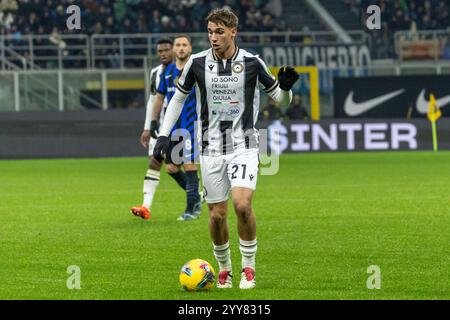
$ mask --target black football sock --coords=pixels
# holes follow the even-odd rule
[[[187,180],[186,175],[183,171],[179,170],[178,172],[174,173],[169,173],[169,174],[177,183],[183,190],[186,190],[186,182]]]
[[[199,179],[197,174],[197,170],[193,170],[195,171],[186,171],[186,175],[187,181],[186,185],[187,203],[187,211],[193,211],[194,206],[199,200],[199,195],[198,191],[199,187]]]

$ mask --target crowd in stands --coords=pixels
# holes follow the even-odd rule
[[[59,49],[62,56],[69,56],[63,63],[63,67],[80,68],[86,67],[85,51],[74,49],[74,45],[83,46],[83,41],[74,38],[68,39],[60,36],[68,34],[72,35],[81,34],[93,35],[110,34],[188,33],[199,32],[204,32],[206,28],[205,18],[211,9],[219,7],[230,7],[238,16],[240,21],[239,29],[248,32],[260,32],[281,31],[286,29],[282,19],[276,19],[282,15],[281,0],[117,0],[0,0],[0,35],[8,36],[7,44],[12,43],[16,51],[27,57],[26,49],[20,51],[19,47],[28,48],[28,44],[23,37],[30,34],[34,35],[34,48],[46,46],[50,49],[35,50],[36,65],[46,68],[55,65],[57,61],[39,60],[39,56],[58,56]],[[101,50],[95,53],[106,58],[96,61],[96,67],[103,68],[119,68],[118,47],[116,40],[102,38],[96,44],[101,45],[108,45],[110,49]],[[81,30],[69,31],[66,25],[69,15],[65,10],[72,5],[77,5],[81,12]],[[125,67],[137,67],[142,66],[142,59],[138,61],[125,62]],[[124,40],[129,44],[139,44],[138,40],[132,38]],[[142,52],[138,51],[132,54],[146,55],[145,47]],[[254,39],[243,39],[249,41]],[[71,47],[70,51],[65,49]]]
[[[388,32],[394,32],[400,30],[409,30],[412,28],[419,30],[426,30],[445,29],[450,27],[450,17],[449,12],[450,4],[450,0],[344,0],[349,6],[351,11],[361,18],[363,22],[366,21],[367,13],[364,11],[371,5],[376,5],[380,7],[383,28]]]
[[[341,0],[346,3],[351,11],[361,20],[361,24],[365,26],[367,18],[371,15],[365,11],[371,5],[375,5],[379,6],[381,14],[381,30],[368,31],[371,35],[374,42],[372,47],[376,49],[375,58],[386,58],[395,56],[393,41],[393,36],[396,31],[408,30],[414,32],[417,30],[434,30],[450,28],[450,0]]]
[[[66,29],[66,8],[71,5],[78,5],[81,10],[82,29],[80,33],[92,34],[97,33],[167,33],[190,32],[201,32],[205,30],[204,18],[212,8],[228,6],[236,12],[241,21],[240,28],[246,31],[273,31],[282,28],[276,18],[281,14],[281,0],[215,0],[211,1],[203,0],[0,0],[0,34],[50,34],[55,28],[62,34]]]

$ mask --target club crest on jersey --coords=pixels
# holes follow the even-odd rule
[[[240,73],[244,70],[244,66],[241,63],[237,62],[232,65],[232,69],[234,73]]]
[[[179,76],[177,76],[174,80],[174,84],[177,85],[179,78]]]

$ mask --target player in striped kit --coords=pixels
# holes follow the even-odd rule
[[[154,158],[161,159],[167,156],[170,142],[169,134],[181,111],[181,107],[194,86],[197,97],[197,112],[199,116],[199,139],[202,143],[200,161],[205,197],[209,207],[209,228],[213,244],[214,253],[219,265],[218,288],[232,288],[232,270],[227,219],[227,202],[230,192],[237,217],[242,259],[241,278],[239,288],[244,289],[255,288],[255,258],[257,249],[256,220],[252,205],[253,194],[256,188],[259,160],[258,142],[259,138],[258,131],[255,126],[259,109],[259,92],[260,88],[281,105],[288,105],[292,99],[291,88],[299,77],[292,67],[282,67],[278,75],[278,82],[271,74],[263,61],[258,57],[238,47],[235,42],[239,18],[228,9],[214,9],[207,17],[209,40],[212,48],[191,56],[177,84],[177,89],[168,106],[164,121],[154,151]]]
[[[197,169],[195,162],[199,155],[199,150],[197,141],[195,138],[195,124],[197,120],[196,103],[196,95],[194,89],[188,96],[182,108],[182,111],[176,122],[172,128],[170,134],[172,138],[169,148],[169,156],[165,159],[167,171],[178,183],[186,192],[186,209],[177,220],[183,221],[192,220],[197,218],[201,212],[201,197],[199,194],[199,181]],[[152,115],[152,119],[153,129],[151,129],[151,134],[153,138],[157,138],[158,122],[163,105],[164,97],[169,103],[172,98],[176,90],[176,85],[184,67],[190,56],[192,49],[191,38],[187,35],[179,35],[174,38],[174,45],[173,49],[175,56],[175,62],[168,65],[161,75],[160,83],[158,88]]]
[[[140,142],[144,148],[148,149],[149,159],[149,166],[144,178],[143,189],[143,204],[140,206],[131,207],[131,213],[146,220],[150,219],[151,213],[150,209],[153,201],[154,195],[159,184],[160,176],[161,163],[153,158],[153,149],[157,139],[151,137],[151,125],[155,126],[151,122],[151,117],[154,103],[155,103],[157,91],[160,83],[161,76],[168,65],[172,63],[173,57],[173,41],[169,38],[160,38],[157,42],[157,53],[161,64],[151,70],[150,75],[150,92],[151,94],[147,102],[144,129],[140,138]]]

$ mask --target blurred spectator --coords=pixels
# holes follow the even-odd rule
[[[4,28],[6,30],[10,30],[11,26],[11,24],[15,21],[11,12],[5,13],[7,12],[0,11],[0,28]]]
[[[14,17],[13,14],[17,11],[18,7],[17,1],[15,0],[1,0],[0,5],[0,31],[5,30],[10,30],[12,25],[14,21]]]
[[[448,60],[450,60],[450,43],[449,41],[446,47],[445,47],[443,51],[443,55],[442,58]]]
[[[211,8],[208,2],[204,0],[197,0],[195,5],[192,7],[191,16],[191,21],[193,24],[194,30],[199,30],[204,29],[206,28],[203,21],[204,17],[206,17]]]
[[[273,31],[275,27],[275,23],[271,15],[269,14],[265,14],[262,18],[261,23],[259,29],[259,31],[264,32],[269,32]]]
[[[149,26],[149,31],[153,33],[160,33],[161,28],[160,19],[161,21],[161,16],[160,11],[156,9],[157,10],[153,10],[151,19],[148,28]]]
[[[271,13],[274,17],[275,18],[281,18],[282,14],[282,1],[280,0],[268,0],[265,5],[263,5],[262,11],[265,12]]]
[[[52,10],[51,13],[51,17],[54,22],[53,21],[53,26],[58,28],[60,30],[64,30],[66,27],[66,18],[65,7],[62,5],[58,5],[55,10]],[[50,0],[48,0],[49,3],[53,2]]]
[[[163,33],[171,33],[175,32],[172,19],[167,16],[163,16],[161,19],[161,25],[160,32]]]
[[[120,29],[120,33],[134,33],[135,31],[134,27],[131,22],[128,18],[125,18],[122,23],[122,25]]]
[[[59,67],[57,68],[65,66],[64,61],[64,57],[68,56],[69,52],[66,50],[67,46],[66,42],[62,39],[61,35],[57,27],[54,27],[49,37],[49,42],[55,46],[55,50],[50,49],[50,54],[54,56],[55,56],[55,52],[58,57],[58,58],[57,62],[56,60],[47,61],[47,67],[52,67],[50,68]]]
[[[450,22],[450,17],[449,12],[450,8],[450,4],[448,5],[443,1],[439,1],[435,11],[436,12],[437,22],[437,26],[439,29],[443,29],[449,27]]]
[[[95,33],[99,34],[102,33],[113,34],[119,32],[117,31],[122,29],[118,28],[117,24],[113,16],[108,16],[106,19],[105,25],[103,28],[101,23],[98,23],[98,26]]]
[[[277,105],[273,99],[268,99],[268,104],[263,110],[262,115],[262,119],[267,120],[278,120],[282,119],[283,115],[281,110],[279,106],[277,106]]]
[[[450,9],[450,0],[349,0],[341,0],[347,4],[351,12],[360,18],[361,23],[366,31],[371,37],[374,57],[383,59],[395,56],[394,45],[394,35],[396,31],[405,30],[428,30],[445,29],[450,26],[449,7]],[[380,6],[382,25],[381,31],[377,30],[369,30],[364,26],[369,15],[365,12],[370,5],[376,5]]]
[[[82,17],[82,27],[83,31],[107,33],[116,33],[137,32],[168,33],[188,31],[193,32],[200,32],[206,29],[204,19],[212,8],[227,6],[233,9],[241,20],[242,27],[247,31],[272,31],[276,28],[280,29],[280,25],[276,19],[281,13],[281,0],[218,0],[214,1],[198,0],[94,0],[0,0],[0,28],[7,31],[13,26],[23,34],[36,33],[40,25],[50,33],[54,26],[64,31],[66,20],[66,14],[65,9],[70,5],[74,4],[80,6]]]
[[[309,120],[310,118],[307,112],[305,107],[302,105],[301,100],[301,96],[299,95],[293,95],[293,100],[291,104],[286,111],[285,115],[288,120]]]
[[[9,44],[23,46],[27,44],[25,35],[32,34],[40,36],[32,41],[40,49],[35,49],[34,56],[43,59],[35,63],[46,65],[45,57],[55,55],[55,49],[42,47],[50,44],[60,49],[63,56],[67,55],[69,49],[70,56],[65,58],[64,65],[72,66],[81,64],[73,57],[86,55],[84,51],[73,46],[83,47],[83,41],[73,38],[65,38],[61,35],[89,34],[88,35],[116,34],[121,33],[125,34],[205,32],[206,28],[205,18],[212,8],[221,7],[228,7],[234,9],[240,20],[240,31],[269,32],[278,32],[275,35],[268,37],[269,41],[279,39],[283,40],[285,28],[282,19],[277,19],[281,13],[281,0],[216,0],[212,1],[202,0],[0,0],[0,34],[10,37]],[[96,37],[96,54],[102,57],[95,63],[95,67],[113,67],[118,65],[118,52],[117,43],[111,43],[111,39],[107,37]],[[66,26],[67,13],[65,9],[71,5],[78,5],[81,10],[81,30],[69,31]],[[125,37],[124,44],[130,48],[134,45],[144,46],[137,38]],[[137,49],[138,54],[146,55],[145,49]],[[259,42],[259,37],[251,37],[255,42]],[[142,65],[141,61],[136,61],[137,66]],[[112,45],[117,47],[106,48]],[[130,49],[125,48],[125,53]]]
[[[400,30],[406,30],[410,29],[412,22],[416,22],[418,30],[442,29],[450,26],[449,14],[450,0],[412,0],[408,1],[402,0],[340,0],[345,2],[353,13],[361,18],[361,22],[365,25],[367,15],[366,10],[369,5],[378,5],[381,10],[381,14],[383,22],[383,27],[386,27],[388,32],[394,32]]]
[[[62,50],[63,55],[67,55],[69,53],[65,50],[67,46],[67,45],[65,41],[62,39],[58,29],[55,27],[54,27],[51,34],[50,35],[49,39],[50,43],[54,44],[58,49],[58,50]]]

